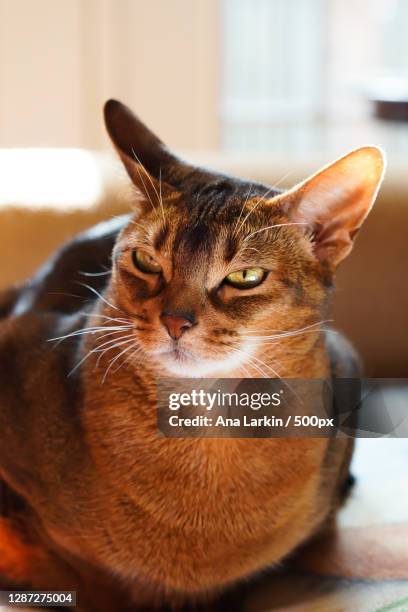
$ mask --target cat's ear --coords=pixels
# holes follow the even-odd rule
[[[147,199],[155,202],[159,198],[161,173],[160,166],[161,156],[158,151],[165,150],[163,143],[136,117],[128,107],[115,100],[109,100],[105,105],[104,110],[105,124],[110,137],[118,153],[129,176],[140,193]],[[157,171],[158,178],[156,179],[153,172]]]
[[[140,178],[140,166],[144,167],[144,172],[149,175],[157,190],[157,183],[161,184],[163,194],[167,188],[172,192],[182,193],[187,183],[191,186],[192,182],[197,187],[202,186],[219,178],[217,174],[196,167],[184,161],[167,148],[163,142],[126,106],[115,100],[107,100],[104,109],[104,115],[107,131],[131,179],[143,193],[144,186],[151,182]]]
[[[353,151],[332,163],[281,196],[285,211],[292,221],[305,225],[307,232],[311,237],[315,254],[319,260],[333,269],[348,255],[352,248],[354,238],[362,225],[374,202],[383,178],[385,161],[383,152],[377,147],[367,146]]]

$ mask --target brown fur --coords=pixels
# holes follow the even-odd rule
[[[156,423],[156,382],[159,377],[190,372],[219,377],[250,377],[322,378],[357,375],[354,357],[348,346],[330,343],[319,327],[267,343],[247,340],[271,330],[300,330],[329,318],[331,288],[336,264],[349,253],[353,239],[373,201],[382,171],[381,156],[371,147],[350,154],[286,194],[189,167],[175,158],[125,107],[111,102],[106,111],[108,129],[139,194],[133,216],[122,221],[114,245],[112,271],[104,285],[92,284],[104,293],[82,312],[74,312],[70,302],[49,297],[46,289],[58,282],[63,286],[88,258],[83,239],[64,250],[13,305],[6,295],[0,342],[3,366],[0,376],[0,430],[4,432],[0,453],[0,476],[22,503],[13,516],[0,522],[0,571],[7,579],[39,588],[77,589],[80,607],[87,610],[142,609],[211,599],[227,587],[280,561],[325,524],[340,501],[347,477],[352,444],[345,439],[168,439],[158,434]],[[231,271],[260,266],[269,272],[261,285],[245,291],[222,282]],[[171,312],[194,322],[175,345],[161,321],[162,312]],[[149,275],[135,268],[132,252],[139,247],[161,264],[163,274]],[[97,324],[101,326],[95,333],[72,337],[54,347],[46,340]],[[116,335],[118,346],[102,333],[116,319],[126,320],[130,327]],[[66,375],[83,359],[81,366],[68,379]],[[102,244],[93,235],[89,244]]]

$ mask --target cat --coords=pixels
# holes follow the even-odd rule
[[[31,281],[4,292],[0,298],[0,432],[0,474],[3,490],[0,530],[0,574],[8,584],[40,589],[77,590],[78,609],[104,611],[177,607],[215,601],[228,588],[276,564],[329,524],[348,487],[352,440],[344,438],[216,439],[170,439],[158,434],[156,423],[156,381],[162,377],[330,378],[359,376],[359,359],[345,337],[325,331],[337,265],[350,253],[354,239],[375,200],[384,172],[383,154],[377,147],[364,147],[351,152],[287,191],[194,167],[176,157],[127,107],[111,99],[105,106],[106,128],[135,189],[132,213],[98,225],[64,246]]]

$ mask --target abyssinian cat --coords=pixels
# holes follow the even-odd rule
[[[336,266],[349,254],[355,237],[375,199],[383,174],[383,155],[375,146],[354,150],[286,192],[190,166],[173,155],[125,106],[111,99],[104,108],[108,132],[136,189],[133,214],[96,226],[64,247],[29,283],[2,293],[0,332],[0,473],[3,493],[0,526],[0,574],[9,585],[41,589],[76,590],[80,610],[143,610],[166,605],[173,607],[215,598],[226,588],[280,561],[325,525],[341,499],[347,480],[352,444],[348,439],[170,439],[158,434],[156,423],[156,380],[163,376],[321,378],[358,375],[358,361],[346,340],[325,331],[322,324],[330,317],[330,302]]]

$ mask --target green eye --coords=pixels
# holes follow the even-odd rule
[[[225,278],[225,282],[230,285],[236,288],[241,289],[248,289],[254,287],[258,285],[265,279],[266,273],[262,268],[250,268],[231,273]]]
[[[139,249],[137,249],[132,251],[132,261],[136,268],[145,273],[150,274],[158,274],[162,272],[162,267],[158,264],[154,258],[144,251]]]

